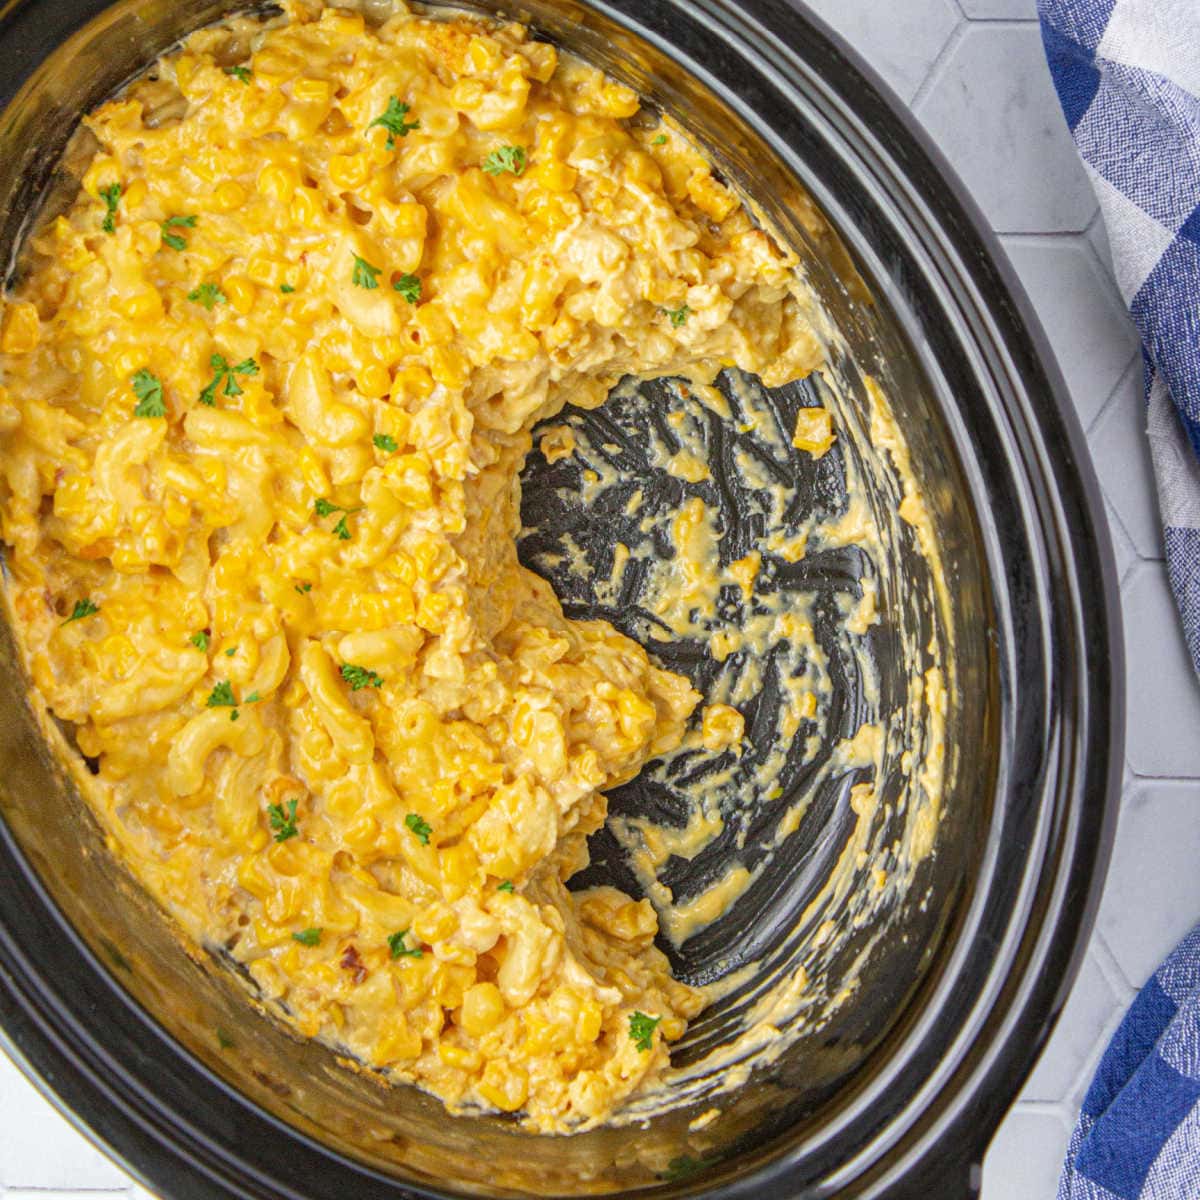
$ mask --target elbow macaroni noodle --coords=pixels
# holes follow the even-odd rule
[[[597,1123],[659,1071],[702,1000],[670,975],[651,906],[606,887],[571,894],[564,882],[587,862],[585,838],[605,820],[605,791],[678,742],[699,696],[606,623],[567,621],[547,584],[517,564],[518,473],[535,423],[567,403],[598,405],[623,375],[709,377],[732,363],[777,384],[811,371],[820,356],[794,297],[793,265],[671,128],[639,120],[635,94],[512,25],[398,14],[376,29],[351,13],[293,0],[273,23],[242,21],[196,33],[149,76],[86,118],[98,145],[73,208],[41,230],[0,324],[0,465],[12,611],[36,693],[99,769],[81,783],[117,854],[194,939],[232,954],[294,1027],[439,1096],[450,1107],[517,1111],[534,1131],[567,1131]],[[705,738],[724,746],[743,734],[732,709],[706,719]],[[635,1012],[658,1021],[648,1038],[630,1035]],[[406,103],[403,133],[376,119]],[[417,299],[393,286],[416,275]],[[827,426],[800,435],[827,446]]]

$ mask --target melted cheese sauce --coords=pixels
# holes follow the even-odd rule
[[[10,606],[38,703],[67,727],[93,769],[74,772],[114,851],[194,940],[239,962],[280,1018],[394,1079],[427,1088],[451,1108],[513,1111],[536,1132],[567,1132],[715,1094],[770,1058],[824,989],[850,995],[854,979],[825,980],[819,959],[844,931],[823,925],[811,962],[754,993],[752,963],[693,988],[674,979],[656,936],[681,949],[743,901],[801,823],[823,781],[882,774],[890,744],[904,741],[912,772],[905,846],[873,841],[874,785],[849,786],[854,824],[831,874],[798,923],[840,905],[859,924],[935,845],[948,695],[939,642],[905,648],[911,683],[907,712],[883,712],[868,641],[880,618],[877,570],[887,560],[875,489],[840,452],[850,442],[887,451],[898,489],[886,519],[908,522],[939,579],[933,530],[885,396],[872,390],[868,439],[837,388],[783,425],[765,392],[821,368],[830,336],[789,252],[779,249],[677,132],[640,119],[635,95],[514,26],[398,15],[375,30],[354,15],[293,0],[281,21],[206,29],[87,123],[98,144],[75,205],[36,238],[0,324],[0,463]],[[621,492],[629,533],[599,580],[585,548],[568,536],[536,563],[540,572],[585,576],[600,602],[618,608],[634,580],[657,642],[696,642],[717,669],[702,693],[604,620],[569,621],[546,582],[517,563],[521,469],[535,426],[564,407],[621,406],[644,379],[676,378],[666,425],[645,430],[648,461],[691,491],[669,512]],[[863,552],[855,595],[842,595],[836,658],[855,663],[866,710],[854,729],[844,728],[818,598],[774,588],[779,571],[840,546]],[[604,886],[569,892],[615,789],[642,773],[673,796],[669,821],[616,812],[608,820],[647,900]],[[581,462],[574,494],[599,507],[626,485],[613,447],[566,423],[540,433],[547,463]],[[707,1004],[750,988],[741,1034],[702,1067],[670,1070],[668,1047]],[[731,459],[749,509],[736,558],[716,507],[697,492],[716,483],[709,415],[750,436]],[[798,516],[782,465],[797,451],[844,471],[845,506]],[[670,870],[717,850],[721,870],[677,895]],[[753,850],[738,813],[777,808],[770,847]],[[817,771],[803,790],[785,795],[781,780],[800,763]],[[875,895],[852,895],[865,862],[877,863]]]

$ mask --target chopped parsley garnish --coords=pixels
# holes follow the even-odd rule
[[[659,1177],[665,1181],[679,1181],[690,1177],[717,1164],[719,1160],[715,1158],[706,1158],[696,1159],[689,1155],[682,1155],[669,1161],[666,1171],[659,1173]]]
[[[654,1033],[661,1021],[662,1017],[652,1017],[639,1011],[630,1014],[629,1036],[639,1051],[644,1052],[652,1049]]]
[[[680,327],[685,324],[692,311],[687,304],[685,304],[676,309],[663,309],[668,317],[672,326],[676,328]]]
[[[172,230],[176,228],[194,228],[197,223],[197,215],[188,215],[184,216],[172,216],[161,223],[162,240],[165,245],[177,251],[184,251],[188,245],[186,239]]]
[[[403,275],[392,284],[394,290],[402,296],[410,305],[414,305],[420,300],[422,293],[422,281],[417,275],[410,273]]]
[[[101,226],[102,230],[109,234],[115,233],[115,220],[120,199],[122,195],[122,187],[120,183],[114,183],[106,187],[99,189],[99,195],[106,207],[106,214]]]
[[[225,650],[224,653],[227,657],[233,657],[237,652],[238,647],[234,646]]]
[[[392,959],[403,957],[423,958],[423,950],[419,945],[408,949],[403,941],[410,931],[406,929],[393,934],[388,937],[388,943]]]
[[[526,168],[526,147],[506,145],[490,152],[482,163],[482,169],[493,177],[507,172],[519,177]]]
[[[515,890],[513,882],[510,880],[506,880],[499,884],[497,890],[503,892],[513,893]]]
[[[293,933],[291,936],[293,940],[307,947],[314,947],[319,944],[323,929],[315,927]]]
[[[240,718],[240,712],[236,707],[231,711],[230,718],[230,722],[237,722]]]
[[[652,144],[653,145],[657,146],[665,144],[668,140],[666,134],[660,134],[653,139]]]
[[[393,453],[397,451],[398,445],[394,438],[387,434],[376,434],[373,438],[373,443],[376,448],[388,453]]]
[[[288,802],[286,813],[284,806],[280,804],[273,804],[268,806],[268,812],[270,828],[275,832],[275,842],[282,842],[298,836],[299,832],[296,820],[298,802],[295,798]]]
[[[287,283],[280,285],[280,292],[284,294],[290,294],[295,292],[295,287]]]
[[[260,702],[262,698],[259,692],[256,690],[245,697],[243,703],[247,704]]]
[[[304,582],[306,583],[294,585],[294,590],[299,594],[303,595],[311,591],[313,586],[311,582]]]
[[[84,598],[76,601],[71,614],[60,624],[65,624],[86,618],[99,612],[101,608],[88,598]]]
[[[386,149],[394,149],[397,136],[404,139],[410,131],[420,128],[419,122],[409,122],[405,119],[410,110],[410,106],[399,101],[397,96],[391,95],[384,113],[371,122],[367,128],[368,132],[375,127],[384,127],[388,132]]]
[[[370,291],[379,287],[377,277],[382,273],[382,268],[375,267],[359,256],[353,255],[354,263],[352,273],[352,281],[354,285]]]
[[[216,1031],[216,1035],[219,1047],[224,1050],[234,1048],[236,1043],[230,1035],[223,1029],[218,1027]]]
[[[211,282],[203,282],[187,294],[187,300],[201,304],[206,310],[211,312],[217,303],[226,303],[228,298],[219,285]]]
[[[189,642],[203,652],[207,651],[209,644],[209,634],[202,629],[190,637]]]
[[[314,503],[314,510],[317,518],[324,518],[340,511],[343,515],[333,527],[331,532],[341,540],[348,540],[352,537],[347,524],[347,516],[362,510],[362,506],[355,508],[349,509],[336,505],[324,498],[318,498]]]
[[[216,398],[220,386],[224,381],[224,395],[234,397],[243,394],[243,390],[236,378],[237,375],[251,376],[258,374],[260,368],[255,359],[249,358],[231,367],[222,355],[214,353],[210,359],[210,366],[214,372],[214,377],[199,395],[199,403],[209,406],[215,406]]]
[[[351,690],[355,692],[369,686],[376,688],[382,687],[383,681],[382,677],[376,672],[354,664],[345,663],[341,666],[340,671],[343,678],[350,686]]]
[[[162,384],[156,376],[147,369],[143,368],[135,373],[131,378],[131,385],[138,402],[133,411],[134,417],[159,418],[166,416],[166,408],[163,396]]]
[[[417,838],[422,845],[428,845],[433,828],[419,814],[410,812],[405,818],[405,825]]]
[[[244,84],[248,85],[252,77],[252,71],[247,67],[240,65],[225,68],[225,73],[237,79]]]
[[[223,707],[234,707],[237,703],[231,684],[227,681],[221,681],[215,685],[206,700],[206,707],[210,708]]]

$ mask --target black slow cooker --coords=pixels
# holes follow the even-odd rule
[[[328,1048],[297,1041],[251,1005],[226,968],[187,954],[168,922],[108,854],[98,829],[45,750],[7,629],[0,632],[0,1043],[75,1123],[166,1200],[393,1200],[398,1197],[630,1194],[700,1197],[966,1197],[976,1194],[986,1145],[1042,1048],[1068,993],[1092,920],[1113,833],[1123,734],[1121,641],[1115,577],[1096,485],[1060,374],[1002,251],[940,157],[896,98],[801,5],[764,0],[530,0],[513,8],[484,0],[473,7],[516,17],[621,79],[682,125],[801,251],[811,280],[858,362],[891,396],[933,518],[948,582],[957,689],[947,736],[949,780],[937,845],[864,966],[854,995],[765,1069],[750,1074],[709,1119],[686,1105],[629,1127],[539,1139],[494,1116],[448,1118],[438,1102],[410,1089],[388,1089],[341,1066]],[[10,261],[31,215],[71,172],[63,151],[80,114],[113,93],[189,31],[249,6],[241,0],[12,0],[0,8],[0,252]],[[781,856],[772,902],[801,911],[803,862]],[[731,1029],[730,1006],[698,1019],[691,1045],[712,1048]],[[740,928],[773,927],[759,911],[739,912]],[[772,970],[788,969],[787,939],[772,948]]]

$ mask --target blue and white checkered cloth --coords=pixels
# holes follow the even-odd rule
[[[1118,284],[1142,337],[1145,354],[1149,436],[1157,481],[1169,572],[1193,663],[1200,672],[1200,0],[1039,0],[1044,44],[1063,110],[1096,192],[1110,239]]]
[[[1039,0],[1045,50],[1064,113],[1098,196],[1112,249],[1118,283],[1143,339],[1149,435],[1158,488],[1168,567],[1193,663],[1200,671],[1200,0]],[[1140,993],[1104,1055],[1071,1140],[1058,1200],[1197,1200],[1200,1196],[1200,928],[1181,945]]]
[[[1193,1200],[1200,1195],[1200,933],[1197,929],[1173,953],[1137,997],[1109,1045],[1083,1103],[1081,1115],[1072,1136],[1057,1200]]]

